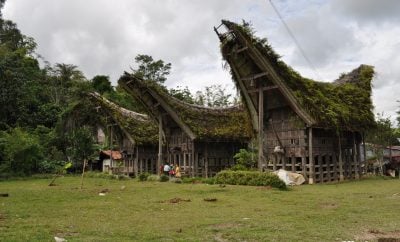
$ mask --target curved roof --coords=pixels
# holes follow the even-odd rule
[[[251,128],[249,116],[242,106],[236,106],[225,108],[210,108],[187,103],[175,98],[168,94],[165,88],[150,80],[144,80],[131,74],[125,73],[119,80],[119,84],[123,87],[130,93],[140,100],[148,109],[153,118],[158,120],[158,116],[163,113],[168,114],[191,139],[222,140],[242,140],[251,138]]]
[[[315,126],[345,130],[360,131],[375,125],[374,116],[372,112],[373,108],[371,97],[371,82],[374,75],[373,66],[363,65],[349,73],[344,75],[335,82],[320,82],[305,78],[284,63],[271,47],[266,40],[254,36],[253,30],[246,24],[240,25],[223,19],[222,23],[229,31],[224,34],[218,34],[221,41],[221,51],[224,58],[231,66],[233,78],[238,86],[238,75],[234,72],[246,73],[250,73],[255,70],[266,73],[265,82],[271,82],[277,86],[292,107],[305,122],[309,126]]]

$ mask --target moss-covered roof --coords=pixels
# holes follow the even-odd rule
[[[186,103],[169,95],[165,88],[150,80],[143,80],[126,72],[119,80],[119,84],[145,103],[144,99],[144,95],[146,92],[151,94],[156,100],[160,99],[170,107],[171,107],[172,112],[175,112],[181,122],[188,127],[195,137],[191,137],[200,140],[239,140],[250,139],[252,130],[249,117],[243,106],[234,106],[226,108],[210,108]],[[147,106],[151,114],[153,108],[147,105]],[[154,117],[156,118],[156,113]]]
[[[241,25],[223,20],[222,22],[230,32],[224,35],[220,35],[221,43],[221,51],[224,58],[229,64],[233,52],[237,51],[238,45],[245,46],[250,45],[256,49],[261,55],[263,60],[270,64],[304,111],[308,113],[316,122],[312,126],[317,126],[331,128],[338,130],[347,130],[360,131],[365,130],[375,125],[371,95],[371,82],[374,75],[374,71],[372,66],[362,65],[348,74],[343,75],[336,81],[331,83],[314,81],[303,77],[297,72],[283,62],[270,46],[265,38],[263,39],[256,37],[250,27],[246,24]],[[258,66],[253,56],[249,58],[253,58],[253,62],[242,63],[241,68],[247,68],[249,65]],[[239,35],[245,39],[244,42],[238,38]]]
[[[113,119],[121,129],[122,131],[127,133],[133,139],[136,144],[155,144],[158,139],[158,129],[156,124],[146,115],[134,112],[121,107],[114,103],[101,96],[100,94],[94,92],[89,94],[90,100],[95,104],[100,106],[103,112],[101,113],[105,113]]]

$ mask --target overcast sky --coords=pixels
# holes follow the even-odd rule
[[[362,64],[374,65],[377,73],[373,83],[373,100],[376,108],[374,112],[384,112],[394,118],[399,105],[400,77],[400,0],[334,0],[330,1],[318,0],[273,0],[274,4],[297,39],[315,69],[311,68],[284,27],[268,0],[113,0],[7,0],[4,10],[4,17],[17,23],[23,33],[34,38],[38,45],[38,53],[51,63],[64,63],[77,65],[89,79],[96,75],[109,75],[114,85],[121,74],[134,65],[134,57],[138,54],[147,54],[172,64],[172,72],[167,82],[168,87],[187,86],[194,92],[212,84],[221,84],[229,89],[234,89],[229,73],[222,68],[223,63],[219,49],[219,41],[212,27],[219,25],[221,18],[239,22],[243,19],[252,23],[259,36],[267,38],[275,50],[282,56],[283,60],[304,76],[317,80],[332,81],[344,72],[348,72]]]

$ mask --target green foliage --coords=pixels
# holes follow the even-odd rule
[[[67,149],[68,154],[72,161],[74,161],[75,169],[80,168],[83,164],[83,160],[87,160],[93,156],[97,150],[94,142],[91,128],[87,126],[83,126],[76,129],[71,132],[68,136],[69,146]]]
[[[178,87],[169,89],[169,94],[175,98],[176,98],[187,103],[194,104],[195,102],[193,96],[187,86],[184,88],[177,86]]]
[[[140,54],[135,57],[135,61],[137,65],[137,69],[132,69],[133,73],[142,77],[143,79],[148,80],[152,80],[160,84],[163,84],[166,80],[166,76],[170,74],[171,64],[169,63],[165,64],[163,60],[159,60],[155,61],[152,56]]]
[[[109,79],[109,76],[100,75],[96,75],[96,76],[92,78],[91,82],[94,89],[101,94],[103,94],[107,92],[112,92],[113,90],[111,83]]]
[[[141,172],[138,176],[139,181],[146,181],[147,179],[151,174],[146,172],[142,173]]]
[[[199,105],[210,107],[226,107],[232,105],[232,103],[230,100],[232,96],[231,94],[227,94],[226,92],[226,88],[223,88],[222,85],[212,85],[210,86],[206,86],[203,91],[198,91],[196,92],[195,103]]]
[[[223,21],[229,29],[239,32],[249,43],[253,44],[256,48],[269,62],[285,84],[292,93],[298,102],[309,115],[316,120],[319,125],[333,128],[337,130],[353,130],[362,131],[374,126],[373,104],[371,98],[371,81],[374,75],[373,67],[365,65],[361,65],[360,67],[348,74],[342,75],[342,79],[335,83],[328,83],[318,82],[305,78],[284,63],[271,47],[266,39],[259,38],[254,35],[254,31],[249,24],[245,22],[241,25],[236,24],[228,21]],[[226,38],[221,45],[221,50],[224,58],[238,58],[234,61],[239,61],[247,64],[240,67],[239,72],[259,72],[258,66],[245,55],[238,55],[234,56],[230,55],[237,46],[234,38]]]
[[[233,171],[225,170],[218,173],[215,178],[215,182],[218,184],[242,185],[259,186],[270,186],[282,190],[286,190],[287,188],[284,182],[280,180],[278,176],[272,173],[268,173],[256,171]]]
[[[160,176],[156,175],[150,175],[147,177],[147,181],[154,181],[152,182],[156,181],[160,181]]]
[[[43,147],[41,146],[37,136],[29,133],[21,128],[15,128],[5,132],[0,132],[0,151],[3,161],[0,161],[0,172],[10,172],[15,174],[28,175],[33,172],[38,171],[39,164],[42,160],[44,156],[43,151]]]
[[[162,182],[165,182],[169,181],[169,176],[163,174],[160,176],[160,180],[158,181]]]
[[[249,151],[245,149],[240,149],[238,153],[235,154],[233,158],[236,160],[236,163],[234,167],[232,167],[232,170],[248,170],[255,167],[257,163],[257,162],[255,158],[257,157],[255,153],[251,151]]]

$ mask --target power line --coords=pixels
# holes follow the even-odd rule
[[[269,0],[270,3],[276,13],[286,29],[289,34],[293,40],[302,55],[310,67],[314,72],[314,73],[319,80],[322,80],[315,67],[307,56],[305,52],[290,29],[284,20],[282,16],[279,12],[275,5],[273,4],[272,0]]]

